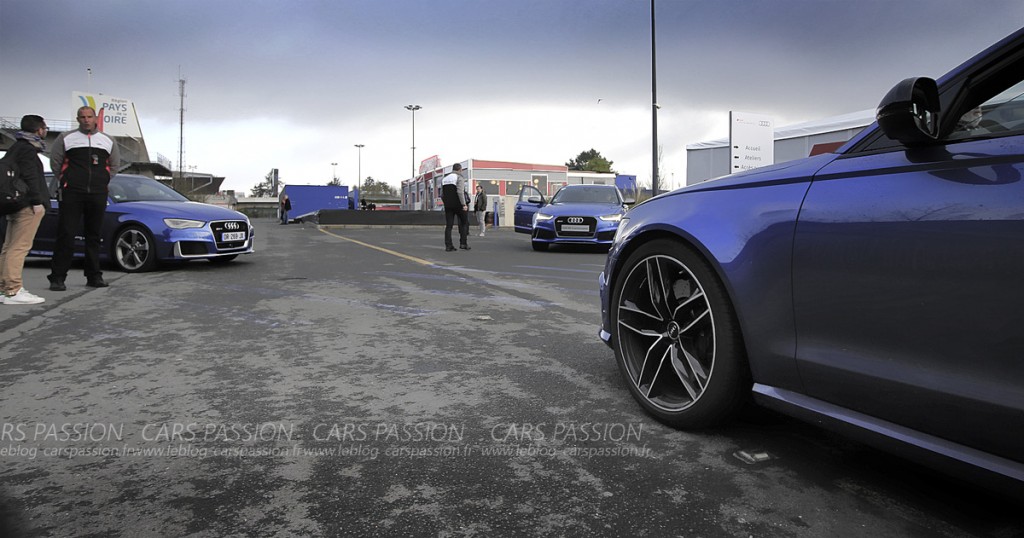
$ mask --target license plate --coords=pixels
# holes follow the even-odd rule
[[[561,231],[566,232],[589,232],[590,230],[589,225],[579,225],[563,224],[561,227]]]
[[[246,232],[226,232],[222,234],[222,241],[241,241],[246,239]]]

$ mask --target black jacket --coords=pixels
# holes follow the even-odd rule
[[[75,130],[62,133],[55,141],[51,150],[51,168],[57,177],[63,190],[94,194],[107,194],[110,178],[116,173],[120,163],[118,146],[115,140],[102,132],[88,134]]]
[[[464,189],[464,181],[461,176],[453,172],[443,177],[442,182],[441,196],[445,210],[462,211],[463,206],[469,206],[468,194]]]
[[[28,187],[26,199],[27,205],[48,205],[50,197],[49,192],[45,178],[43,165],[39,158],[38,153],[42,150],[26,140],[19,139],[7,150],[18,167],[19,175]]]
[[[487,194],[481,192],[476,195],[473,207],[474,211],[487,211]]]

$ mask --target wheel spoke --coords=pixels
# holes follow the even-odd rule
[[[663,304],[665,293],[662,280],[661,269],[657,258],[650,258],[645,265],[647,277],[646,281],[647,285],[648,298],[651,306],[657,315],[659,321],[664,320],[666,316],[671,311],[662,312],[661,307]]]
[[[673,311],[673,318],[679,315],[679,313],[682,309],[695,303],[703,300],[703,302],[700,306],[707,308],[707,303],[704,299],[703,291],[698,288],[695,292],[679,304]]]
[[[685,359],[685,364],[676,357],[674,362],[678,362],[677,370],[683,370],[692,373],[692,378],[697,382],[701,391],[706,385],[708,374],[703,365],[694,355],[687,351],[684,347],[680,346],[679,349],[682,353]]]
[[[651,319],[652,320],[660,321],[663,319],[656,313],[651,313],[644,310],[632,301],[624,301],[620,308],[620,312],[624,311],[641,315]]]
[[[630,324],[620,320],[619,325],[641,336],[648,337],[659,338],[663,336],[662,333],[657,332],[649,329],[643,329],[630,325]]]
[[[699,394],[703,389],[703,383],[691,376],[685,364],[679,359],[676,345],[671,347],[671,362],[674,371],[678,379],[688,394],[691,399],[696,399]],[[687,353],[687,359],[689,360],[689,356]]]
[[[700,312],[690,321],[686,325],[681,327],[681,334],[687,334],[693,332],[693,329],[699,324],[710,317],[710,308],[705,304]]]
[[[637,387],[644,392],[645,396],[649,398],[654,390],[661,373],[662,368],[670,351],[671,346],[668,347],[658,355],[656,343],[649,348],[645,359],[644,368],[641,372],[642,375],[637,379]],[[649,376],[643,376],[644,370],[648,371],[648,366],[654,370]]]

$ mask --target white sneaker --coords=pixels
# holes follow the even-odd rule
[[[25,288],[21,288],[14,296],[4,296],[4,304],[36,304],[43,303],[45,299],[30,293]]]
[[[479,233],[480,238],[481,237],[483,237],[486,235],[483,233]]]

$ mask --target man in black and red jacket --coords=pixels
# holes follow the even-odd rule
[[[57,238],[49,278],[51,291],[66,291],[65,280],[73,257],[74,239],[80,222],[84,225],[85,251],[84,273],[89,287],[106,287],[100,266],[99,257],[101,227],[106,209],[109,181],[118,168],[120,161],[117,143],[113,138],[97,130],[97,118],[94,108],[84,106],[77,110],[78,130],[62,133],[56,140],[51,151],[51,168],[58,179],[59,214]]]

